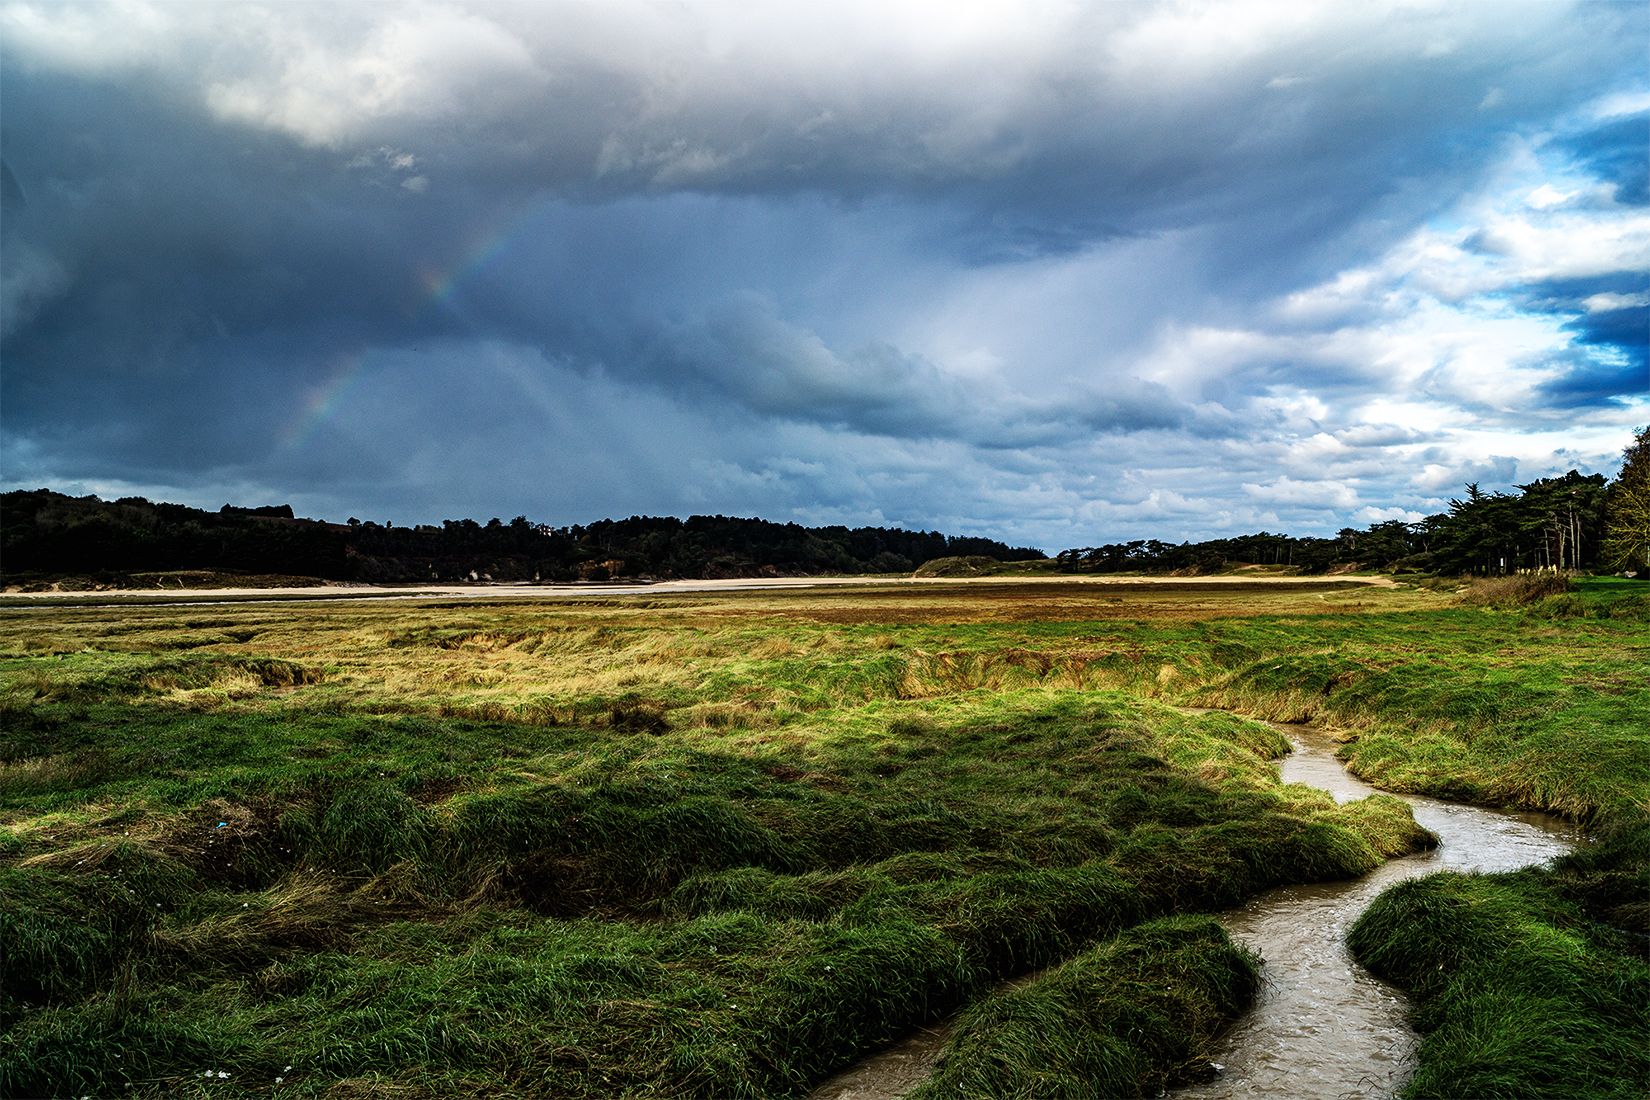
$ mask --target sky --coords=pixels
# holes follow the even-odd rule
[[[1470,481],[1492,491],[1575,468],[1613,476],[1634,426],[1650,421],[1650,6],[1642,3],[877,3],[0,4],[0,485],[207,506],[291,503],[299,515],[408,524],[521,515],[557,525],[632,515],[755,515],[775,521],[936,529],[1055,550],[1134,538],[1201,539],[1265,530],[1307,535],[1442,512]]]

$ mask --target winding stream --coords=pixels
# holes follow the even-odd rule
[[[1540,863],[1569,851],[1581,840],[1576,825],[1549,814],[1503,811],[1406,795],[1416,821],[1441,839],[1438,849],[1391,861],[1359,880],[1272,889],[1220,918],[1232,936],[1262,954],[1264,984],[1253,1008],[1227,1033],[1212,1060],[1224,1070],[1213,1082],[1173,1092],[1177,1100],[1286,1096],[1314,1100],[1356,1100],[1392,1095],[1412,1073],[1416,1037],[1405,1021],[1406,997],[1356,964],[1344,941],[1353,921],[1381,891],[1399,881],[1443,870],[1505,871]],[[1278,725],[1296,747],[1279,765],[1282,778],[1329,791],[1340,803],[1379,792],[1348,773],[1334,756],[1336,743],[1313,727]]]
[[[1304,1100],[1357,1100],[1391,1096],[1412,1073],[1416,1037],[1404,1019],[1407,1003],[1404,995],[1355,964],[1344,941],[1350,926],[1376,895],[1395,882],[1443,870],[1503,871],[1540,863],[1569,851],[1582,840],[1576,825],[1552,815],[1496,810],[1406,795],[1418,823],[1440,837],[1437,849],[1391,861],[1360,880],[1275,888],[1220,917],[1230,934],[1265,958],[1263,986],[1252,1009],[1224,1035],[1212,1060],[1222,1070],[1212,1082],[1172,1092],[1174,1100],[1220,1100],[1256,1097],[1289,1097]],[[809,1094],[809,1100],[895,1100],[927,1077],[950,1032],[949,1020],[917,1032],[827,1081]],[[1279,763],[1282,780],[1327,790],[1339,803],[1380,792],[1349,774],[1335,757],[1336,743],[1325,733],[1308,726],[1278,725],[1296,749]]]

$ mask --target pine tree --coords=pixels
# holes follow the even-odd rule
[[[1608,532],[1603,546],[1605,566],[1612,571],[1637,573],[1641,578],[1650,575],[1650,425],[1636,430],[1635,439],[1624,449],[1622,469],[1609,489],[1607,508]]]

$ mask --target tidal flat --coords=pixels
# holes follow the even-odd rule
[[[1643,935],[1650,878],[1650,629],[1640,585],[1598,578],[1560,599],[1518,608],[1472,605],[1446,585],[1096,583],[993,580],[661,595],[638,593],[269,605],[5,608],[0,619],[0,1096],[800,1096],[839,1068],[937,1018],[980,1005],[999,981],[1061,964],[1045,996],[1097,1051],[1092,1092],[1143,1096],[1208,1076],[1210,1043],[1252,1000],[1259,965],[1208,916],[1275,886],[1347,879],[1431,843],[1402,800],[1383,794],[1344,803],[1275,775],[1288,740],[1258,719],[1308,723],[1333,732],[1352,771],[1385,790],[1563,814],[1591,828],[1600,843],[1553,866],[1512,876],[1448,876],[1407,885],[1352,932],[1359,958],[1415,994],[1423,1041],[1415,1095],[1540,1095],[1562,1080],[1590,1095],[1643,1095],[1650,1082],[1641,1044],[1650,990]],[[941,1055],[953,1082],[992,1081],[993,1094],[1038,1095],[1035,1075],[970,1070],[970,1047]],[[1540,1058],[1483,1061],[1524,1042],[1539,1010]]]

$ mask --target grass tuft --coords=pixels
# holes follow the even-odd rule
[[[1354,925],[1348,941],[1362,963],[1415,996],[1414,1023],[1423,1036],[1417,1072],[1403,1093],[1407,1097],[1450,1096],[1630,1097],[1650,1093],[1650,1050],[1642,1040],[1650,1030],[1650,961],[1644,957],[1642,935],[1612,926],[1610,919],[1632,913],[1619,899],[1635,895],[1640,902],[1650,884],[1650,860],[1644,859],[1648,829],[1641,829],[1547,867],[1496,875],[1440,874],[1406,882],[1383,892]]]
[[[1570,577],[1555,573],[1529,573],[1497,578],[1488,578],[1472,581],[1463,596],[1463,601],[1473,605],[1499,607],[1516,607],[1529,605],[1575,592],[1577,588]]]
[[[1206,918],[1175,917],[1140,925],[1072,958],[1025,986],[985,998],[962,1014],[934,1075],[910,1094],[913,1100],[947,1097],[1037,1097],[1154,1096],[1166,1088],[1208,1078],[1211,1072],[1205,1053],[1214,1035],[1250,1004],[1259,984],[1258,958],[1232,943],[1217,922]]]

